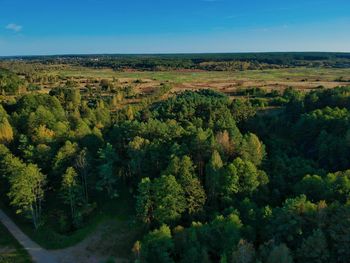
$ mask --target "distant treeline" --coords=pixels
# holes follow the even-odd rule
[[[200,54],[175,54],[123,55],[119,54],[111,55],[77,55],[43,56],[11,57],[2,58],[8,60],[20,60],[50,64],[64,63],[90,67],[99,68],[111,68],[115,70],[125,70],[129,69],[153,71],[158,70],[180,69],[207,70],[221,71],[262,69],[305,66],[306,67],[321,67],[344,68],[350,67],[350,53],[312,52],[280,52],[275,53],[234,53]]]

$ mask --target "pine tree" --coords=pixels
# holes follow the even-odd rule
[[[170,175],[164,175],[159,178],[157,178],[153,181],[152,186],[154,205],[154,209],[153,214],[156,221],[161,224],[166,223],[174,223],[179,219],[186,208],[186,201],[183,190],[180,184],[176,180],[174,176]]]
[[[195,168],[192,161],[189,156],[184,156],[179,163],[178,173],[173,175],[177,176],[178,180],[182,187],[184,191],[187,205],[187,210],[190,215],[196,214],[202,210],[206,200],[205,192],[199,180],[195,175]]]
[[[98,167],[98,172],[99,180],[98,180],[96,188],[101,191],[105,189],[106,190],[109,197],[112,198],[118,197],[118,195],[116,187],[116,183],[118,179],[117,175],[114,168],[114,164],[117,159],[117,156],[111,144],[107,143],[107,145],[103,148],[98,151],[100,163],[101,163]]]
[[[329,252],[326,238],[323,232],[319,229],[314,231],[312,235],[307,238],[303,240],[301,247],[297,250],[297,256],[300,262],[317,263],[324,263],[329,262]]]
[[[170,257],[174,249],[174,245],[171,234],[170,228],[164,224],[160,228],[153,231],[147,234],[142,241],[141,246],[141,262],[148,262],[167,263],[171,263],[175,261]]]
[[[199,180],[195,174],[195,168],[191,159],[189,156],[184,156],[180,159],[176,156],[172,158],[172,159],[167,168],[162,174],[173,175],[177,178],[177,180],[181,185],[185,193],[188,214],[191,215],[195,214],[201,211],[203,208],[206,198],[205,192]]]
[[[206,187],[210,201],[214,201],[217,199],[220,186],[221,168],[223,167],[223,163],[221,159],[220,155],[215,149],[212,154],[211,158],[206,166],[206,174],[205,181]]]
[[[267,263],[293,263],[293,259],[290,252],[289,248],[284,244],[280,244],[280,245],[274,247],[270,253],[267,260]]]
[[[136,213],[138,218],[143,222],[147,224],[151,223],[152,215],[152,211],[151,182],[149,178],[143,178],[141,182],[139,183],[138,188],[138,193],[136,199]]]

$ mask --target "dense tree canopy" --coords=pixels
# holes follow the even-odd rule
[[[116,92],[108,101],[98,97],[91,99],[84,95],[73,81],[67,80],[67,86],[52,89],[49,94],[27,93],[10,100],[1,101],[0,111],[0,195],[3,203],[34,223],[35,228],[48,227],[61,234],[68,235],[83,226],[93,214],[106,204],[112,208],[126,196],[135,203],[133,219],[144,228],[133,248],[137,262],[284,262],[347,263],[350,256],[350,163],[348,158],[350,151],[350,87],[343,87],[303,92],[287,89],[282,93],[264,92],[258,88],[236,91],[245,94],[260,94],[274,98],[279,111],[260,115],[260,104],[243,98],[231,100],[224,94],[210,90],[188,91],[148,101],[137,98],[141,103],[121,105]],[[98,80],[104,92],[112,88],[113,84],[106,80]],[[224,67],[221,60],[220,65],[202,64],[201,67]],[[134,92],[130,90],[123,95],[135,98]],[[1,79],[0,89],[10,84]],[[238,65],[224,64],[230,68]]]

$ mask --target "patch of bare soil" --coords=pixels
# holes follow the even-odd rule
[[[100,225],[93,234],[75,246],[59,250],[49,251],[57,258],[60,263],[101,263],[112,257],[116,263],[130,262],[131,249],[137,238],[138,232],[136,227],[132,226],[132,222],[123,222],[109,221]]]

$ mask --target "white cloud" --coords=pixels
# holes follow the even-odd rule
[[[18,25],[14,23],[12,23],[8,24],[5,28],[11,30],[15,32],[19,32],[21,31],[23,27],[20,25]]]

